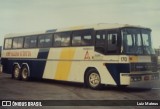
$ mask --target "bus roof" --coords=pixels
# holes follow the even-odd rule
[[[24,33],[13,33],[7,34],[4,36],[5,38],[9,37],[13,37],[26,36],[34,35],[41,34],[45,34],[47,32],[45,31],[38,31],[40,32],[36,32]]]
[[[125,24],[111,23],[99,23],[97,24],[91,25],[77,26],[67,28],[63,28],[57,29],[56,33],[57,32],[68,31],[75,30],[79,30],[90,29],[99,30],[108,29],[112,29],[121,28],[128,27],[143,28],[148,29],[150,28],[139,26],[141,25],[133,25]]]
[[[89,25],[76,26],[65,28],[54,29],[38,32],[27,33],[21,34],[8,34],[4,37],[12,37],[25,36],[42,34],[51,33],[60,32],[79,30],[91,29],[98,30],[110,29],[114,29],[118,28],[116,29],[120,28],[129,27],[140,28],[149,29],[151,28],[144,27],[137,25],[122,24],[114,23],[97,23],[99,24]]]

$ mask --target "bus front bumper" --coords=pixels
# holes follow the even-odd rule
[[[128,85],[132,87],[136,87],[147,88],[152,88],[156,86],[157,83],[158,85],[159,81],[159,75],[160,73],[158,72],[151,73],[145,72],[141,73],[143,72],[137,72],[135,73],[121,73],[120,76],[120,84],[123,85]]]

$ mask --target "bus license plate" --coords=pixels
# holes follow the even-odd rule
[[[145,81],[149,80],[149,76],[147,75],[148,76],[144,76],[144,80],[147,80]]]

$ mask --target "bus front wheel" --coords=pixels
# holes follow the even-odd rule
[[[101,79],[99,74],[97,70],[96,69],[92,69],[88,71],[86,75],[86,83],[89,88],[94,89],[102,89]]]
[[[13,74],[12,74],[14,79],[19,80],[21,79],[20,68],[19,69],[18,65],[15,65],[13,69]]]
[[[27,81],[29,78],[29,71],[27,67],[25,66],[23,66],[21,72],[21,74],[22,80]]]

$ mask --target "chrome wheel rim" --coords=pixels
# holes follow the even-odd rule
[[[25,67],[22,71],[22,78],[25,79],[28,77],[28,71]]]
[[[100,76],[96,73],[91,73],[89,76],[89,82],[92,87],[95,87],[99,85],[100,83]]]
[[[20,69],[16,67],[14,71],[14,77],[17,78],[19,77],[19,72],[20,74],[19,70]]]

